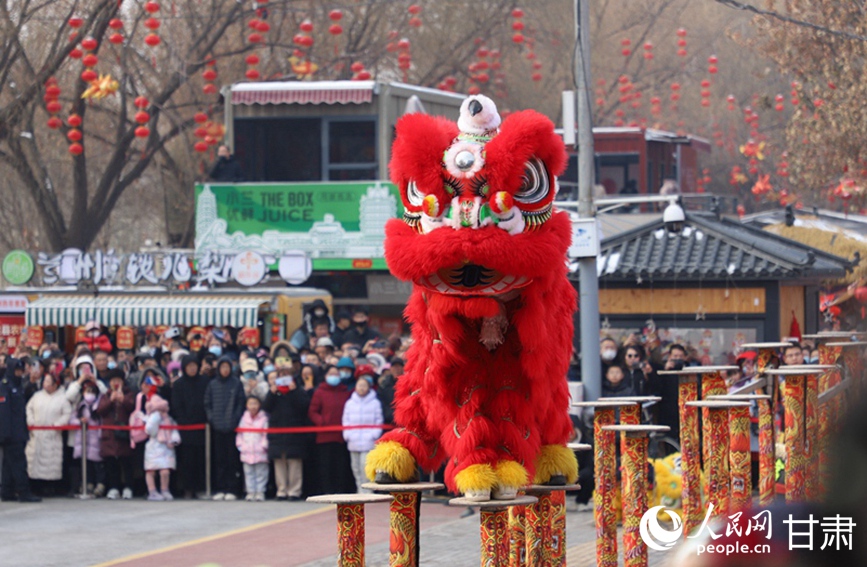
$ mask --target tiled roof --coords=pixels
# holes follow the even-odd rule
[[[764,280],[790,278],[819,280],[842,277],[851,265],[849,261],[797,242],[742,224],[738,220],[718,217],[711,213],[687,212],[683,230],[677,234],[668,231],[660,217],[644,225],[602,241],[597,267],[600,279],[610,281],[634,281],[640,279],[657,281],[727,279]]]

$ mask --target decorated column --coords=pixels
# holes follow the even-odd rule
[[[639,523],[648,508],[647,493],[647,459],[648,437],[650,433],[669,431],[670,427],[649,425],[609,425],[602,428],[606,431],[626,433],[626,449],[622,456],[622,499],[627,504],[623,522],[624,567],[647,567],[647,547],[640,535]]]
[[[419,483],[392,484],[364,483],[362,488],[379,492],[388,492],[392,498],[390,506],[390,545],[389,566],[418,567],[420,559],[419,537],[420,533],[419,529],[421,498],[421,492],[445,489],[445,484],[429,482],[417,482]]]
[[[604,427],[615,423],[615,409],[635,404],[607,399],[603,399],[591,402],[576,402],[573,406],[594,409],[594,475],[595,479],[594,502],[594,517],[597,537],[596,550],[596,562],[598,567],[618,567],[617,536],[617,521],[614,503],[616,474],[616,437],[613,432],[605,430]]]
[[[504,501],[492,500],[480,502],[463,498],[456,498],[449,501],[449,505],[480,508],[480,546],[481,550],[480,561],[481,567],[504,566],[509,564],[510,547],[508,530],[509,518],[509,508],[513,506],[520,506],[527,507],[536,503],[537,499],[531,496],[519,496],[512,500]]]
[[[337,504],[338,560],[338,567],[365,567],[365,527],[364,504],[387,502],[392,500],[391,496],[370,494],[333,494],[309,497],[307,502]]]

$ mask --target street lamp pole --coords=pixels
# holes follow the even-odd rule
[[[595,180],[594,153],[591,106],[590,35],[590,24],[588,0],[575,0],[574,8],[576,27],[574,69],[577,105],[577,112],[578,212],[579,218],[594,218],[593,189]],[[600,328],[598,281],[596,257],[578,258],[579,278],[579,303],[581,371],[584,399],[591,402],[601,397],[601,364],[599,352]]]

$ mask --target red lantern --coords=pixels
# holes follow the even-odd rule
[[[249,43],[254,43],[252,44],[261,43],[263,38],[262,37],[258,32],[254,32],[250,34],[249,34],[247,39]]]
[[[82,47],[86,50],[91,51],[95,49],[98,45],[98,43],[93,37],[89,37],[84,39],[81,43]]]
[[[543,66],[543,64],[542,63],[538,61],[534,61],[532,65],[533,69],[538,70],[542,68]]]
[[[299,26],[299,28],[303,31],[308,33],[313,31],[314,28],[313,23],[309,20],[304,20]]]
[[[61,89],[55,84],[57,83],[52,83],[46,87],[46,96],[50,98],[57,98],[61,93]]]
[[[255,19],[250,20],[247,25],[251,30],[255,30],[258,28],[259,20],[254,18]]]
[[[94,81],[98,78],[98,74],[91,69],[87,69],[82,72],[80,76],[83,81],[88,82]]]
[[[517,33],[512,36],[512,39],[513,43],[520,44],[524,42],[524,38],[523,34]]]
[[[123,28],[123,23],[120,19],[116,18],[112,18],[109,22],[109,24],[108,24],[110,28],[115,30],[119,30]]]
[[[687,41],[684,39],[679,39],[677,42],[678,47],[679,47],[683,48],[687,46]]]
[[[782,103],[777,103],[775,106],[775,110],[779,112],[782,112],[784,109],[784,104]]]
[[[713,55],[712,55],[708,57],[708,63],[711,65],[715,65],[718,63],[718,59],[717,56]]]
[[[686,57],[687,55],[687,51],[684,49],[679,49],[677,52],[677,56],[682,57]]]
[[[410,41],[406,38],[401,38],[398,42],[397,44],[399,49],[404,50],[408,50],[411,46],[411,45]]]
[[[649,51],[653,49],[653,45],[651,42],[647,42],[643,45],[643,49],[646,51]]]
[[[523,10],[519,8],[514,8],[516,9],[513,9],[511,14],[513,18],[514,18],[518,19],[523,17],[525,15],[524,14]]]
[[[360,62],[356,61],[351,64],[350,68],[353,73],[358,73],[364,69],[364,65]]]
[[[145,3],[144,8],[147,13],[152,14],[158,12],[160,8],[158,3],[153,1],[149,1]]]
[[[213,69],[209,68],[204,71],[203,70],[202,76],[204,80],[209,81],[213,81],[218,77],[218,73]]]
[[[488,74],[486,73],[481,73],[477,75],[476,74],[475,78],[478,82],[483,83],[484,83],[488,82],[490,78]]]
[[[206,137],[208,132],[207,128],[203,127],[199,127],[194,130],[194,135],[199,138],[204,138]]]
[[[123,43],[124,39],[123,35],[119,33],[114,33],[109,36],[109,42],[116,45]]]
[[[160,28],[161,22],[157,19],[152,17],[145,20],[144,25],[149,29],[154,31]]]
[[[208,144],[202,141],[201,141],[194,143],[194,148],[196,152],[202,153],[207,151],[208,149]]]
[[[149,136],[150,132],[149,128],[148,128],[144,126],[140,126],[136,128],[134,132],[135,136],[141,138],[145,138]]]
[[[208,83],[203,86],[203,92],[206,94],[216,94],[218,91],[217,87],[213,84],[212,83]]]
[[[854,295],[855,299],[862,304],[867,303],[867,287],[861,286],[856,288]]]
[[[46,110],[52,114],[60,112],[62,109],[61,103],[55,100],[51,100],[46,105]]]
[[[631,55],[631,50],[627,48],[624,48],[621,52],[621,54],[625,57],[629,57],[627,56]]]
[[[718,67],[715,65],[711,65],[710,67],[709,65],[708,72],[711,74],[716,74],[718,71]]]
[[[314,38],[311,36],[302,36],[302,38],[301,45],[305,47],[311,47],[314,43]]]
[[[62,120],[55,116],[53,116],[49,118],[47,122],[47,126],[51,129],[57,129],[61,127],[62,125]]]
[[[77,143],[74,143],[70,145],[68,149],[69,153],[75,156],[81,155],[83,152],[83,148],[81,144]]]
[[[199,124],[201,124],[207,122],[208,118],[208,117],[205,113],[199,112],[194,115],[194,121]]]
[[[711,94],[709,90],[702,90],[701,93],[700,92],[702,98],[708,98],[712,95]]]
[[[525,29],[525,24],[521,21],[516,21],[512,23],[512,29],[516,31],[521,31]]]
[[[280,318],[277,316],[273,316],[271,320],[272,325],[276,325],[275,326],[280,324]]]
[[[680,28],[676,31],[676,35],[679,37],[686,37],[687,33],[687,32],[684,28]]]
[[[255,54],[250,54],[245,58],[245,62],[249,65],[253,66],[259,64],[260,60],[260,58]]]
[[[671,89],[672,91],[676,91],[680,90],[681,86],[679,83],[675,82],[671,84]]]
[[[68,21],[68,25],[74,29],[77,29],[83,25],[83,21],[82,18],[73,16],[75,17],[70,17]]]
[[[705,98],[701,100],[701,106],[705,107],[709,107],[710,105],[710,100],[706,98]]]
[[[413,27],[417,28],[422,26],[422,22],[421,18],[413,17],[409,19],[408,24],[412,27]]]
[[[711,84],[711,83],[709,80],[705,79],[701,81],[701,87],[705,89],[709,88]]]
[[[82,63],[87,67],[93,67],[97,65],[99,60],[97,56],[91,53],[86,55],[82,59]]]
[[[342,26],[338,24],[332,24],[329,28],[328,30],[331,35],[338,35],[342,34],[343,30]]]
[[[150,119],[150,114],[144,111],[140,111],[135,114],[134,119],[137,123],[142,124],[146,124]]]
[[[73,48],[69,53],[69,57],[73,59],[80,59],[83,55],[81,50],[77,48]]]
[[[82,138],[82,134],[79,129],[72,128],[67,133],[67,138],[72,142],[79,142]]]
[[[81,126],[82,120],[80,116],[76,114],[71,114],[67,119],[68,125],[74,128]]]
[[[531,78],[532,80],[537,82],[542,80],[542,74],[538,72],[536,72],[532,74]]]
[[[649,52],[645,52],[644,55],[643,55],[646,60],[652,60],[654,57],[653,53],[648,51]]]
[[[415,15],[421,13],[422,9],[423,8],[419,5],[415,4],[409,6],[408,10],[410,14]]]
[[[367,70],[363,70],[357,74],[356,77],[357,80],[370,80],[371,76],[370,72],[366,71]]]
[[[134,99],[134,106],[141,109],[145,108],[149,105],[149,101],[146,97],[142,96],[139,96]]]
[[[245,75],[248,79],[252,80],[256,80],[260,78],[260,74],[258,70],[254,68],[251,68],[246,71]]]
[[[263,20],[258,22],[258,24],[256,28],[258,32],[262,33],[266,33],[270,31],[270,24]]]
[[[329,17],[331,20],[336,22],[341,20],[343,16],[343,14],[341,10],[337,9],[334,9],[329,12]]]
[[[148,46],[152,47],[156,47],[161,43],[161,39],[158,35],[154,34],[148,34],[145,38],[145,42]]]

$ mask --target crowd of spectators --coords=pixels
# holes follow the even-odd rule
[[[148,332],[137,350],[116,350],[97,321],[88,323],[85,338],[71,354],[48,342],[35,351],[22,346],[14,353],[0,352],[0,395],[6,403],[0,404],[0,447],[3,453],[3,473],[0,496],[4,500],[38,501],[40,496],[87,496],[126,500],[140,495],[156,501],[181,497],[260,501],[269,498],[296,500],[313,494],[361,491],[366,454],[393,418],[392,403],[395,384],[403,372],[403,357],[409,341],[396,336],[384,338],[370,326],[365,308],[330,314],[325,303],[317,300],[307,311],[302,326],[286,341],[277,342],[268,349],[237,346],[232,328],[214,328],[204,337],[184,336],[182,328],[172,327],[160,335]],[[206,492],[206,423],[210,431],[211,497]],[[284,432],[279,428],[308,428],[314,426],[351,426],[343,430]]]

